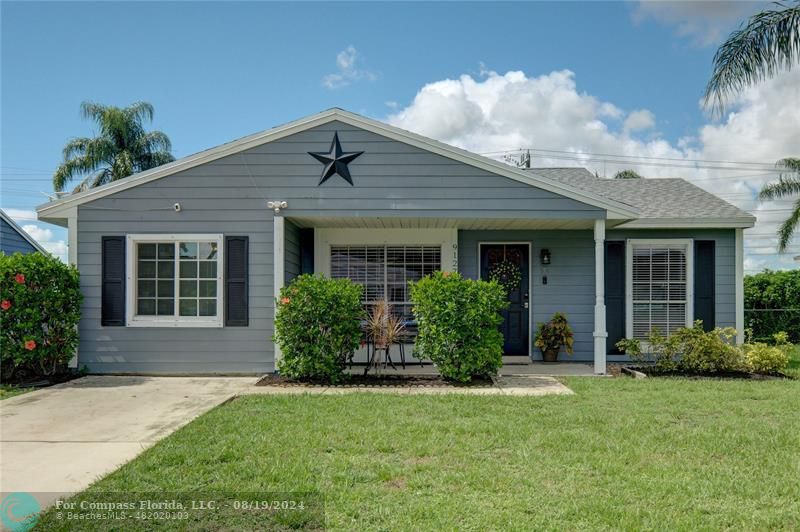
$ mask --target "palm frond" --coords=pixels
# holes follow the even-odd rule
[[[800,199],[798,199],[793,206],[793,210],[789,217],[783,222],[779,228],[777,233],[779,241],[778,244],[778,251],[782,253],[785,252],[793,236],[795,231],[800,225]]]
[[[136,142],[136,150],[145,153],[152,153],[161,151],[166,152],[170,152],[172,148],[171,146],[171,142],[167,135],[160,131],[149,131],[151,132],[146,132],[139,136]]]
[[[800,158],[787,157],[779,160],[776,164],[776,167],[780,169],[785,170],[791,173],[800,174]]]
[[[81,156],[85,154],[88,145],[93,139],[86,137],[72,138],[64,147],[62,153],[65,160],[69,159],[75,156]]]
[[[773,200],[796,194],[800,194],[800,178],[793,176],[786,176],[782,175],[774,182],[765,184],[760,192],[759,197],[762,200]]]
[[[794,0],[791,7],[778,3],[774,4],[780,9],[763,11],[751,17],[745,27],[732,33],[715,54],[713,74],[705,89],[704,102],[718,115],[722,114],[727,100],[734,94],[740,92],[745,88],[774,75],[779,71],[790,70],[800,60],[800,0]]]
[[[81,115],[86,119],[92,120],[99,123],[103,115],[109,107],[102,104],[95,103],[90,101],[85,101],[81,103]]]
[[[101,163],[87,156],[77,157],[64,161],[56,170],[53,177],[53,182],[54,190],[59,191],[63,191],[69,181],[80,175],[91,173],[97,171]]]
[[[148,102],[138,101],[123,109],[123,113],[130,122],[135,122],[141,124],[145,121],[152,122],[154,114],[154,106]]]

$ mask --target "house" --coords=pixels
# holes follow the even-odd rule
[[[0,253],[10,255],[17,252],[25,254],[36,252],[47,253],[45,249],[12,219],[7,213],[0,209]]]
[[[272,341],[274,301],[281,287],[305,271],[352,279],[364,286],[365,303],[385,296],[400,312],[410,313],[407,283],[435,270],[458,271],[471,278],[486,277],[499,265],[518,273],[519,281],[509,288],[510,306],[503,326],[506,356],[537,360],[541,355],[531,347],[535,325],[558,311],[565,312],[575,332],[575,360],[593,362],[596,373],[605,373],[607,360],[624,360],[613,345],[620,337],[643,337],[652,326],[667,332],[701,318],[706,326],[733,326],[743,331],[743,229],[754,226],[754,217],[681,179],[600,180],[581,168],[520,169],[339,109],[333,109],[228,143],[110,184],[39,206],[39,219],[69,227],[70,260],[79,267],[84,298],[78,364],[98,373],[252,373],[273,371],[281,354]]]

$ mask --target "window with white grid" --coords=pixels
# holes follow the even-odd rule
[[[441,269],[441,246],[331,246],[331,278],[347,278],[363,286],[362,301],[367,306],[384,298],[393,308],[396,314],[411,319],[412,315],[408,287],[409,281],[416,281],[429,274]]]
[[[628,250],[628,337],[646,340],[651,330],[656,329],[662,334],[669,335],[681,327],[690,326],[692,322],[691,285],[691,272],[692,250],[691,241],[642,241],[630,240]]]

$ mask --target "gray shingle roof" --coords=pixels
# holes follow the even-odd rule
[[[622,202],[639,210],[641,218],[686,218],[701,219],[738,218],[754,220],[753,216],[735,206],[687,181],[677,178],[609,179],[596,177],[585,168],[569,167],[565,168],[531,168],[530,172],[604,197]]]

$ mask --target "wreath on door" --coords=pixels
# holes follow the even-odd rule
[[[522,277],[520,269],[518,265],[508,260],[504,260],[496,263],[490,268],[489,275],[489,280],[498,282],[509,293],[519,287]]]

